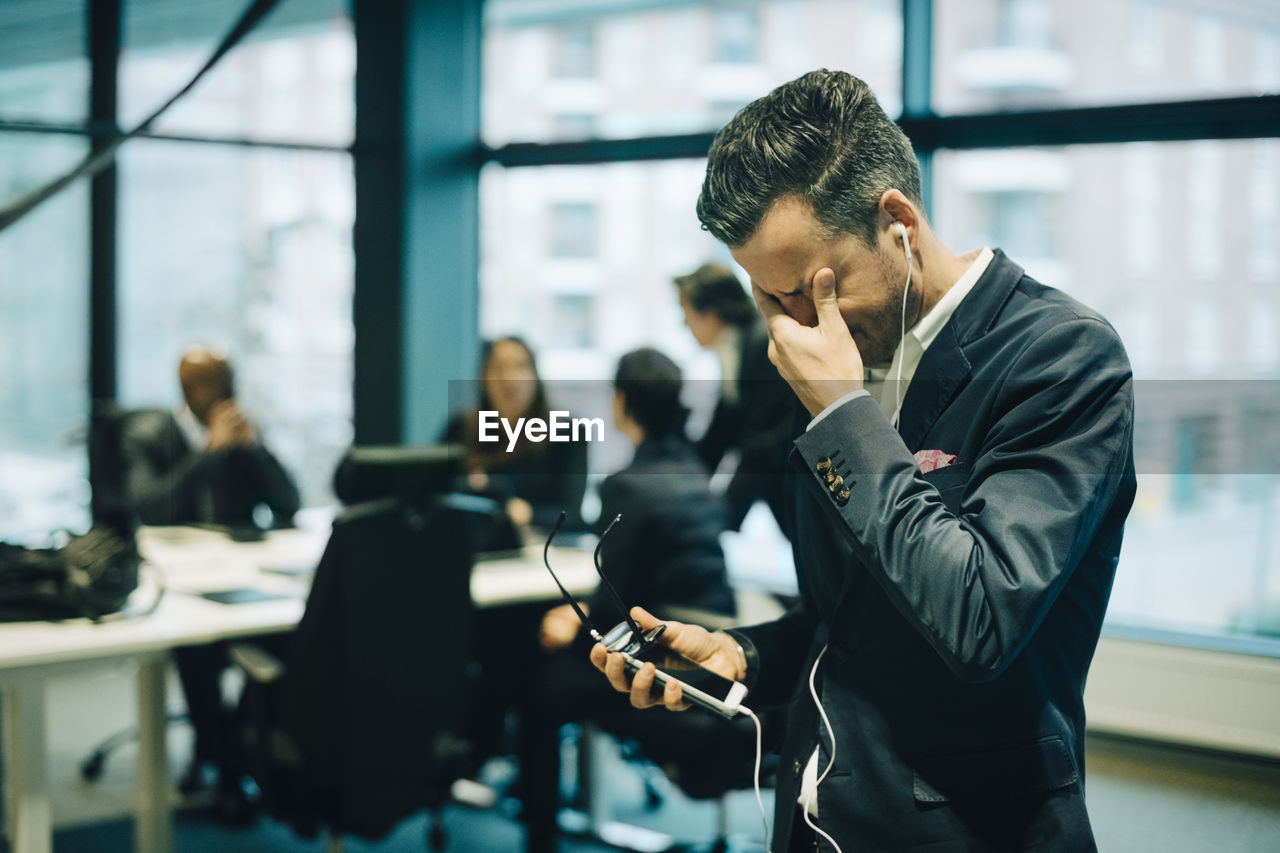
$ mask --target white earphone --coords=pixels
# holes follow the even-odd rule
[[[894,222],[893,227],[902,238],[907,268],[907,275],[904,287],[901,316],[900,340],[899,345],[900,350],[905,340],[906,326],[907,299],[911,283],[913,263],[912,254],[906,226],[901,222]],[[902,404],[902,380],[904,352],[898,352],[898,364],[897,379],[895,383],[896,406],[893,417],[892,422],[896,428]]]
[[[904,250],[907,261],[911,262],[912,255],[906,226],[901,222],[894,222],[893,226],[902,238],[904,246]]]

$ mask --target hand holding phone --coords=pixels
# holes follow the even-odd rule
[[[628,609],[604,572],[600,562],[600,553],[605,537],[622,518],[619,514],[603,531],[594,553],[594,563],[602,584],[624,616],[624,621],[602,636],[592,624],[586,612],[562,584],[551,567],[549,557],[551,543],[567,516],[562,511],[544,545],[544,564],[563,595],[567,604],[597,642],[590,653],[593,664],[607,675],[616,690],[631,693],[631,704],[638,708],[650,707],[660,701],[672,710],[683,710],[687,703],[699,705],[725,717],[737,715],[748,688],[740,682],[746,671],[746,663],[740,647],[728,634],[709,632],[698,626],[675,622],[663,623],[639,607]],[[654,687],[659,691],[656,697],[649,693]]]
[[[629,623],[621,623],[605,635],[592,653],[592,662],[607,675],[616,690],[630,693],[632,704],[639,708],[664,703],[670,710],[681,710],[689,705],[697,705],[725,717],[736,716],[748,690],[740,680],[746,672],[736,643],[728,635],[710,632],[697,626],[674,622],[662,623],[637,606],[632,611],[633,621],[645,630],[638,641]],[[641,671],[646,662],[655,666],[653,676]],[[669,681],[678,681],[678,691],[666,692]]]

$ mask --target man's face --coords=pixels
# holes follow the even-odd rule
[[[843,234],[829,239],[808,204],[791,195],[777,200],[748,241],[729,252],[750,275],[753,285],[777,300],[787,314],[806,327],[818,325],[812,298],[812,282],[817,271],[829,267],[835,274],[839,309],[866,365],[888,365],[899,340],[905,265],[901,257],[896,258],[882,246],[869,246],[855,235]]]

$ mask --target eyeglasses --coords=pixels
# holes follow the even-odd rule
[[[566,513],[562,510],[544,545],[544,564],[564,597],[581,621],[587,627],[591,637],[609,648],[636,645],[634,653],[653,644],[667,627],[661,624],[647,631],[642,630],[630,615],[630,609],[625,605],[616,589],[604,573],[601,564],[601,549],[606,538],[615,525],[622,519],[619,513],[602,532],[593,554],[594,566],[611,599],[623,615],[624,621],[603,636],[595,627],[579,604],[563,585],[549,563],[549,550],[554,538],[566,519]],[[627,643],[618,644],[624,635],[621,630],[625,628],[630,636]]]

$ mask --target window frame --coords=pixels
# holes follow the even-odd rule
[[[88,179],[88,300],[88,372],[84,380],[91,408],[110,407],[118,402],[120,358],[119,343],[120,326],[119,295],[117,280],[121,236],[119,222],[120,191],[117,162],[111,164]],[[85,139],[94,153],[113,143],[122,131],[119,123],[120,73],[126,5],[131,0],[85,0],[83,11],[87,36],[86,54],[89,68],[87,113],[84,123],[0,118],[0,132],[30,133],[40,137],[73,136]],[[285,139],[144,130],[133,138],[178,142],[192,145],[332,153],[354,158],[354,144],[344,145]]]

